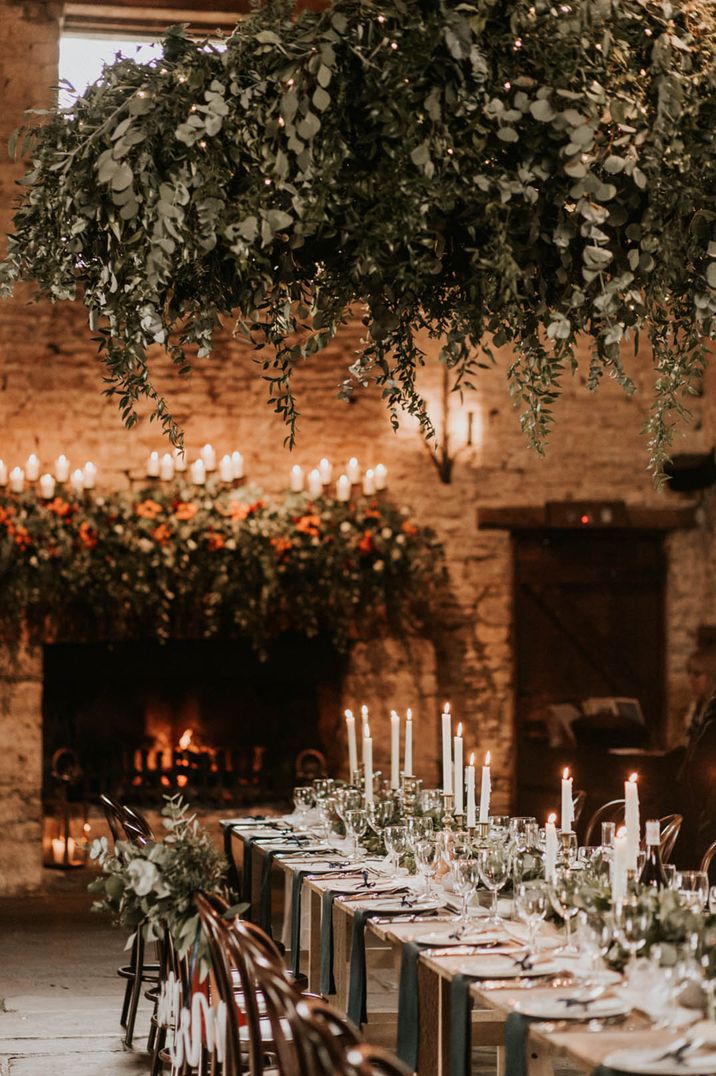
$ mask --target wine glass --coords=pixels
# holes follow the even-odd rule
[[[498,892],[506,883],[510,868],[510,856],[506,841],[492,840],[480,850],[478,860],[480,876],[484,884],[491,894],[491,909],[488,921],[491,925],[500,926],[502,921],[498,911]]]
[[[476,891],[480,881],[479,863],[476,859],[468,857],[454,859],[452,864],[453,886],[456,894],[461,897],[462,905],[458,920],[463,930],[467,925],[469,916],[469,902]]]
[[[496,839],[505,837],[509,831],[510,823],[510,816],[494,815],[489,816],[490,832],[490,836]]]
[[[432,883],[438,864],[438,847],[433,837],[416,839],[413,846],[417,869],[425,879],[425,896],[429,898],[433,896]]]
[[[366,812],[368,824],[379,837],[384,829],[390,822],[394,813],[394,803],[392,799],[380,799],[376,798],[373,802],[369,802],[366,806]]]
[[[577,861],[578,855],[578,838],[576,833],[569,831],[561,831],[559,834],[559,848],[557,860],[558,865],[567,868],[572,868]]]
[[[579,910],[576,900],[578,890],[583,883],[581,872],[575,871],[568,867],[558,867],[555,871],[549,886],[549,894],[552,905],[557,913],[564,919],[566,932],[566,941],[560,952],[573,954],[579,952],[572,939],[572,921]]]
[[[697,912],[703,911],[709,898],[709,881],[707,871],[690,871],[677,871],[675,877],[674,888],[683,895],[686,906],[691,910]]]
[[[383,831],[383,838],[391,863],[393,874],[398,875],[400,872],[400,857],[404,854],[407,849],[406,831],[405,826],[397,825],[387,825]]]
[[[349,809],[361,809],[363,798],[361,790],[346,786],[337,789],[335,793],[335,804],[336,812],[341,820],[345,823],[344,812]]]
[[[521,882],[516,886],[514,899],[516,915],[526,924],[528,931],[528,944],[531,951],[537,950],[537,932],[539,924],[545,918],[548,907],[548,891],[545,883],[538,881]]]
[[[304,831],[307,827],[307,819],[308,813],[314,804],[315,800],[313,789],[309,786],[297,786],[293,790],[294,816],[295,814],[297,828]]]
[[[536,817],[528,816],[516,816],[510,818],[509,825],[509,832],[510,838],[513,844],[518,851],[522,851],[529,847],[534,841],[534,828],[537,823]]]
[[[365,810],[361,809],[349,809],[345,811],[344,818],[347,832],[353,842],[351,851],[349,857],[352,861],[356,861],[360,859],[359,848],[358,844],[359,838],[365,834],[367,827],[367,819]]]
[[[612,914],[604,915],[597,911],[580,910],[577,917],[579,950],[589,958],[592,966],[591,974],[595,979],[600,977],[600,963],[608,954],[615,939],[615,924]]]
[[[417,840],[429,837],[433,832],[433,820],[429,817],[411,816],[406,819],[405,825],[407,844],[410,849],[414,851],[414,845]]]
[[[646,943],[646,935],[650,921],[649,912],[637,901],[626,901],[621,906],[616,917],[616,934],[618,942],[629,952],[629,975],[633,970],[636,960],[636,954]]]

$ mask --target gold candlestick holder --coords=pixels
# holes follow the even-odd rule
[[[465,827],[465,816],[464,812],[454,812],[454,818],[456,831],[460,832],[464,831]]]
[[[403,811],[406,816],[412,816],[417,812],[418,797],[421,783],[420,779],[411,774],[401,773],[401,778],[400,797]]]
[[[444,830],[451,830],[453,825],[454,794],[443,792],[442,796],[443,800],[443,813],[442,824]]]

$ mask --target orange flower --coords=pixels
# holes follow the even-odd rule
[[[83,521],[80,525],[78,531],[79,539],[82,545],[89,549],[95,548],[98,540],[96,532],[87,521]]]
[[[306,515],[302,517],[297,521],[295,526],[297,531],[311,537],[318,537],[320,534],[320,525],[321,521],[319,515]]]
[[[210,551],[219,551],[225,547],[226,541],[223,535],[213,531],[209,531],[206,535],[207,545]]]
[[[10,520],[14,512],[13,508],[11,506],[5,507],[0,506],[0,524],[5,524],[9,530],[10,524]]]
[[[70,513],[71,507],[69,503],[56,496],[47,506],[47,510],[60,517],[65,517]]]
[[[152,531],[151,535],[154,540],[161,545],[166,545],[171,535],[171,530],[165,523],[161,523]]]
[[[136,506],[136,514],[142,518],[153,519],[162,512],[162,506],[152,499],[146,499]]]
[[[193,519],[197,512],[197,506],[190,502],[178,502],[175,506],[174,513],[178,520],[187,521]]]
[[[401,524],[401,531],[405,534],[410,537],[414,536],[418,533],[418,529],[415,525],[411,523],[406,521]]]
[[[14,530],[15,537],[14,538],[15,544],[22,550],[27,549],[31,544],[29,533],[27,529],[23,526],[17,526]]]
[[[279,557],[283,556],[291,549],[293,544],[289,539],[282,537],[276,537],[271,539],[271,544]]]
[[[364,554],[370,554],[373,550],[374,547],[373,542],[373,536],[370,531],[366,530],[357,545],[359,551]]]
[[[235,500],[231,500],[229,505],[228,516],[233,520],[240,521],[246,519],[250,513],[251,509],[249,505]]]

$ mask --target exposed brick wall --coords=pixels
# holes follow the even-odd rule
[[[298,450],[292,456],[282,447],[283,427],[265,404],[266,391],[250,354],[227,334],[189,380],[178,380],[159,355],[156,370],[186,431],[190,451],[208,440],[223,451],[239,447],[246,456],[248,476],[270,492],[284,487],[292,462],[312,466],[325,454],[338,464],[356,454],[367,467],[383,460],[389,467],[392,498],[412,507],[418,520],[435,526],[446,546],[451,578],[445,626],[437,651],[420,639],[407,649],[395,641],[355,646],[345,686],[345,705],[368,703],[373,714],[377,765],[387,763],[387,707],[415,707],[419,770],[432,783],[437,775],[439,705],[448,697],[466,728],[466,750],[492,748],[496,773],[495,808],[506,807],[512,778],[513,724],[511,621],[512,562],[509,535],[476,529],[476,510],[484,505],[540,504],[549,499],[603,498],[656,507],[676,502],[674,495],[656,491],[646,470],[646,443],[640,433],[653,377],[647,352],[627,362],[637,382],[637,395],[629,399],[608,379],[594,397],[587,392],[583,375],[565,376],[565,394],[556,408],[558,426],[544,460],[527,448],[505,386],[505,354],[496,369],[480,374],[478,396],[466,405],[477,412],[478,443],[459,457],[451,486],[441,484],[415,431],[407,426],[393,434],[376,391],[360,393],[350,408],[336,400],[336,389],[360,336],[360,325],[355,323],[295,378],[302,412]],[[19,463],[34,449],[47,464],[64,450],[76,465],[94,458],[104,487],[126,486],[128,472],[141,476],[148,451],[163,448],[156,426],[144,420],[130,434],[121,427],[116,407],[101,396],[100,371],[82,307],[27,304],[28,293],[21,289],[16,300],[0,307],[0,456]],[[17,856],[18,836],[25,844],[39,832],[39,725],[28,718],[39,713],[40,673],[36,654],[18,681],[11,669],[0,698],[0,742],[13,738],[19,757],[5,755],[0,763],[0,819],[10,820],[11,849],[0,843],[0,862],[11,872],[4,886],[31,884],[39,871]],[[43,105],[56,75],[58,20],[54,5],[0,1],[3,33],[0,43],[0,144],[21,120],[24,107]],[[669,704],[674,714],[684,701],[684,663],[699,623],[715,619],[713,556],[714,501],[708,497],[700,530],[671,537],[667,611]],[[711,447],[714,433],[708,394],[697,403],[698,423],[680,442],[682,450]],[[0,152],[0,225],[6,230],[17,170]],[[423,378],[426,394],[436,399],[439,379],[433,370]],[[342,743],[342,722],[337,714],[338,743]]]

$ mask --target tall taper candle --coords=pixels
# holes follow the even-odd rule
[[[449,703],[445,703],[444,709],[442,715],[442,760],[443,786],[442,791],[446,794],[452,794],[452,769],[451,746],[451,722],[450,707]]]
[[[491,755],[489,751],[486,754],[484,764],[482,768],[479,819],[481,823],[489,821],[489,816],[491,789],[491,775],[490,771]]]
[[[406,712],[405,743],[404,766],[404,773],[408,776],[413,776],[413,729],[412,712],[409,707]]]
[[[373,803],[374,798],[373,785],[373,767],[372,744],[372,739],[370,735],[370,729],[366,724],[363,742],[364,776],[365,776],[365,800],[366,804]]]
[[[41,476],[39,480],[39,492],[41,497],[46,500],[50,500],[54,496],[55,488],[55,479],[51,474],[47,473]]]
[[[54,465],[54,477],[58,483],[64,483],[68,481],[70,472],[70,466],[69,461],[64,454],[60,454],[56,459]]]
[[[362,751],[363,753],[363,745],[367,734],[368,724],[368,708],[364,703],[361,707],[361,731]],[[362,762],[365,763],[365,758],[362,753]]]
[[[568,768],[564,768],[561,786],[561,832],[571,832],[574,819],[573,800],[572,787],[573,789],[573,781]]]
[[[470,756],[469,763],[465,770],[465,780],[467,791],[467,812],[466,823],[468,828],[474,828],[476,823],[475,781],[475,756],[473,752]]]
[[[8,477],[8,473],[7,466],[4,461],[0,458],[0,487],[3,487],[7,485]]]
[[[464,763],[463,746],[462,723],[459,723],[456,736],[453,741],[454,757],[454,809],[456,813],[463,814],[464,794]]]
[[[391,789],[398,789],[400,786],[400,719],[398,713],[393,710],[390,715],[391,729]]]
[[[556,828],[556,814],[552,813],[549,816],[545,826],[545,856],[544,861],[545,879],[549,882],[554,876],[556,865],[558,846],[558,842]]]
[[[297,493],[302,492],[304,484],[304,476],[302,467],[296,464],[291,467],[290,488],[291,492]]]
[[[38,457],[35,453],[31,453],[26,460],[25,469],[25,476],[28,482],[33,482],[38,480],[40,471],[40,465]]]
[[[345,713],[349,760],[349,779],[358,769],[357,743],[356,736],[355,718],[351,710],[346,709]]]
[[[627,866],[636,870],[640,843],[640,819],[637,774],[633,773],[625,783],[625,824],[628,859]]]
[[[616,905],[623,901],[626,894],[627,870],[629,866],[629,858],[628,839],[625,827],[621,827],[615,838],[612,854],[611,873],[611,895],[613,904]]]

